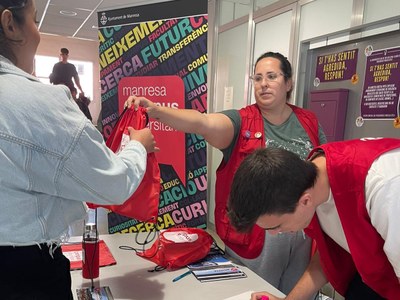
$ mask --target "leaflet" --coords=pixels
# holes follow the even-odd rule
[[[243,278],[246,278],[247,276],[239,267],[235,265],[229,260],[221,254],[215,254],[206,256],[203,260],[192,264],[190,264],[187,266],[193,274],[200,282],[204,282],[224,280]]]

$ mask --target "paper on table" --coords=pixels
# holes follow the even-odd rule
[[[70,261],[70,270],[82,269],[82,242],[76,242],[78,243],[64,244],[61,246],[63,253]],[[99,263],[100,267],[117,264],[113,256],[106,244],[103,240],[99,240]]]
[[[113,296],[109,287],[105,286],[106,287],[99,287],[89,288],[85,288],[77,289],[76,291],[78,299],[79,300],[90,300],[94,299],[101,300],[114,300]]]
[[[238,295],[223,299],[224,300],[250,300],[251,298],[251,294],[255,291],[247,291]]]

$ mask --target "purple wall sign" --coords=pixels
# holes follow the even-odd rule
[[[365,77],[361,102],[361,116],[365,119],[394,119],[397,115],[397,108],[399,100],[400,72],[400,47],[395,48],[390,48],[373,51],[367,58],[366,62]]]
[[[358,49],[351,50],[346,50],[341,52],[319,56],[317,58],[316,76],[320,82],[326,82],[333,81],[348,80],[352,78],[352,76],[356,74],[357,61],[358,55]]]

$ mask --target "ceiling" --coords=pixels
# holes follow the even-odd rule
[[[44,34],[50,34],[98,41],[97,28],[97,12],[121,8],[164,2],[172,1],[174,0],[35,0],[37,11],[38,11],[37,18],[39,22],[39,31]],[[60,13],[65,12],[67,15]]]
[[[89,40],[98,41],[97,24],[98,26],[97,12],[129,7],[140,6],[150,4],[173,1],[177,0],[35,0],[37,11],[37,19],[39,22],[39,31],[44,34],[48,34],[85,39]],[[230,5],[249,5],[250,0],[221,0],[221,3],[230,3]],[[275,2],[278,0],[257,0],[257,3],[267,2],[268,3]]]

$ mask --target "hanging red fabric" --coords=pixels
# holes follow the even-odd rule
[[[142,221],[154,223],[157,221],[160,191],[160,172],[158,163],[156,158],[155,153],[148,153],[146,171],[143,179],[139,186],[132,196],[121,205],[99,205],[91,203],[87,203],[90,208],[103,207],[121,215]],[[144,108],[140,107],[136,110],[132,107],[130,108],[126,108],[122,113],[118,121],[106,142],[106,145],[114,152],[119,152],[124,134],[129,126],[135,129],[141,129],[145,128],[148,122],[148,117]]]

